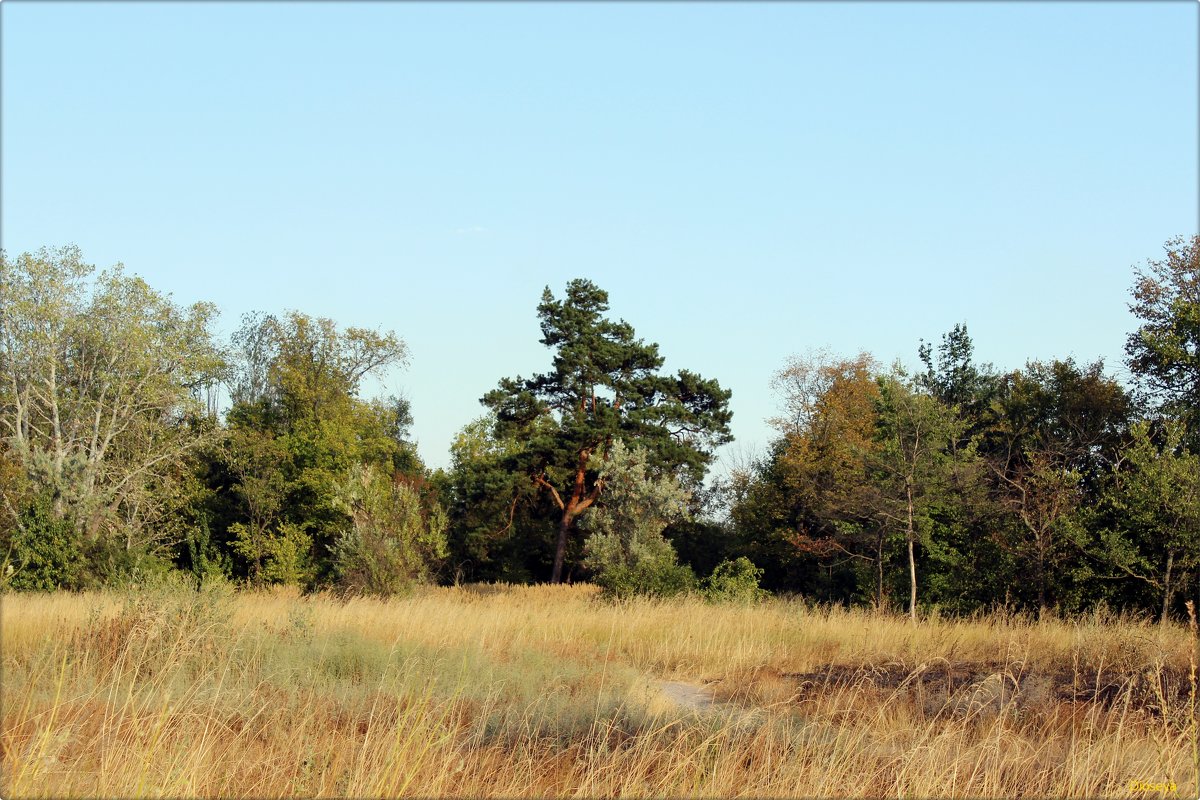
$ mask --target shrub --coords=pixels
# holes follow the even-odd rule
[[[618,440],[609,449],[600,465],[600,475],[605,487],[601,504],[587,512],[579,524],[590,533],[585,543],[585,565],[593,571],[594,581],[610,596],[625,597],[636,594],[670,596],[696,588],[696,578],[689,567],[678,564],[674,548],[661,534],[670,522],[686,517],[686,505],[689,495],[672,475],[656,476],[649,472],[645,450],[641,448],[628,449]]]
[[[604,595],[611,598],[626,599],[637,595],[664,598],[695,591],[698,586],[697,578],[689,566],[676,563],[673,558],[669,560],[648,561],[644,560],[633,566],[617,565],[597,573],[593,581],[602,588]]]
[[[109,536],[105,536],[91,541],[85,545],[84,556],[87,566],[87,574],[82,588],[108,587],[136,589],[172,583],[179,577],[179,573],[170,562],[150,550],[142,542],[131,546],[124,540]]]
[[[85,563],[78,536],[72,521],[55,515],[50,498],[43,496],[35,499],[19,513],[18,524],[11,541],[11,553],[4,567],[5,575],[2,579],[12,589],[42,591],[82,588],[85,571]]]
[[[256,536],[253,528],[241,523],[235,523],[228,528],[233,535],[232,549],[251,563],[251,580],[256,583],[260,582],[301,586],[305,585],[315,576],[311,556],[312,538],[302,526],[289,523],[279,524],[276,529],[258,532]]]
[[[435,564],[447,555],[447,517],[435,500],[425,504],[416,488],[378,474],[369,467],[355,467],[339,488],[339,504],[351,515],[352,527],[338,538],[332,548],[333,568],[338,585],[343,591],[384,596],[406,591],[417,583],[428,579]]]
[[[768,596],[767,592],[758,587],[764,570],[757,568],[747,557],[740,557],[735,560],[724,560],[714,568],[713,572],[704,582],[703,593],[706,599],[715,602],[728,602],[749,603],[756,602]]]

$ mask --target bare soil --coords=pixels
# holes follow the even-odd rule
[[[1070,667],[1037,667],[1019,662],[979,661],[959,661],[917,665],[898,663],[870,664],[830,664],[810,672],[779,672],[764,670],[738,680],[718,681],[715,696],[721,700],[756,704],[777,702],[802,703],[834,692],[850,690],[883,696],[900,695],[918,700],[934,711],[940,699],[944,705],[961,705],[963,700],[1004,704],[1011,701],[1022,707],[1062,704],[1094,704],[1106,709],[1122,706],[1160,716],[1187,709],[1192,688],[1188,671],[1165,666],[1142,670],[1107,668],[1077,671]]]

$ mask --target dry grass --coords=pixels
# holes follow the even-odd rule
[[[715,607],[696,601],[601,604],[588,586],[436,588],[399,601],[349,600],[284,592],[235,595],[223,589],[141,595],[9,595],[2,598],[3,673],[0,796],[16,797],[539,796],[846,796],[1063,797],[1132,796],[1131,781],[1177,785],[1177,796],[1196,796],[1188,678],[1191,641],[1187,629],[1103,616],[1072,623],[1023,619],[931,620],[914,629],[906,619],[774,601],[757,607]],[[659,690],[659,679],[706,685],[722,703],[700,713],[671,703]]]

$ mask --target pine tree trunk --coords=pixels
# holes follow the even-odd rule
[[[559,530],[556,547],[551,583],[557,584],[562,582],[562,575],[568,534],[572,518],[567,512],[564,512],[560,521]]]

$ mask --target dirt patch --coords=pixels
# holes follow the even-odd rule
[[[716,715],[739,726],[754,726],[760,718],[758,709],[744,707],[740,704],[727,702],[719,699],[713,689],[703,684],[675,681],[658,681],[658,687],[661,697],[674,706],[684,708],[702,716]]]
[[[1136,671],[1109,668],[1075,672],[1072,668],[1036,667],[1019,662],[960,661],[918,665],[891,663],[876,665],[831,664],[813,672],[779,673],[768,677],[769,681],[783,680],[790,683],[794,701],[800,701],[835,691],[851,689],[875,693],[902,694],[935,699],[985,695],[1001,704],[1011,701],[1024,706],[1038,706],[1056,703],[1086,703],[1111,708],[1118,704],[1160,715],[1181,710],[1188,703],[1191,686],[1187,672],[1166,667]]]
[[[664,696],[672,702],[683,707],[699,711],[706,710],[714,706],[718,702],[711,690],[701,685],[675,681],[662,681],[660,685],[660,689]]]

